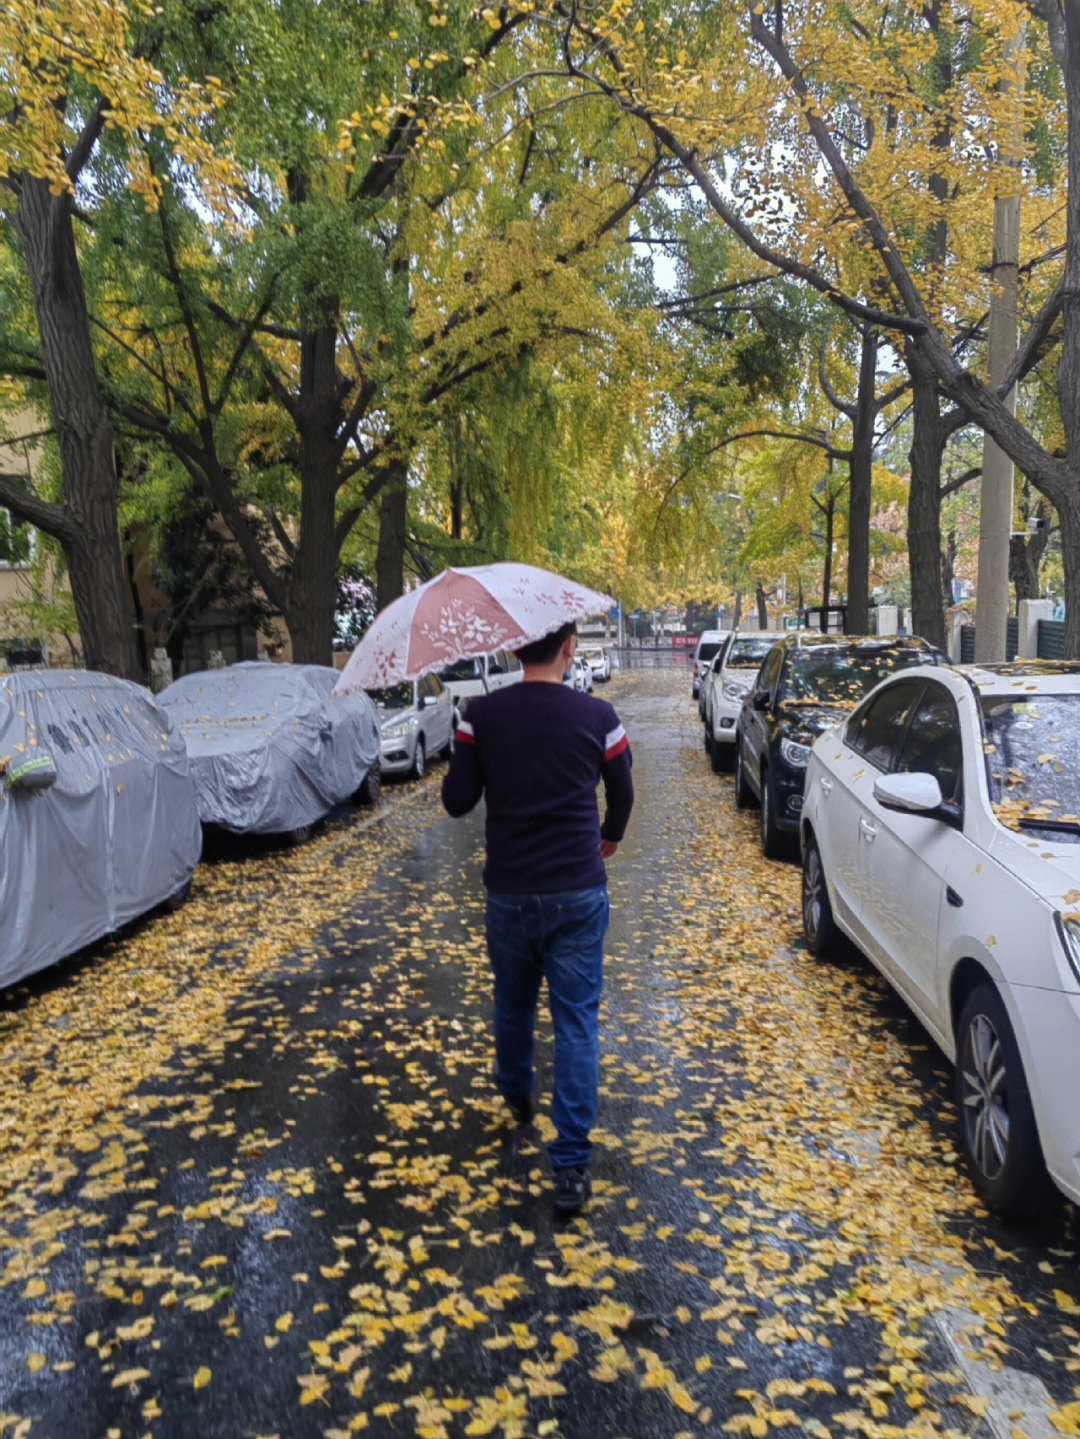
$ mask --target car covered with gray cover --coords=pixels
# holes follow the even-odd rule
[[[333,694],[339,672],[329,666],[281,664],[255,661],[185,675],[161,692],[157,699],[175,721],[187,745],[201,820],[237,833],[301,834],[336,806],[377,780],[380,739],[375,707],[365,693]]]
[[[165,901],[184,894],[201,851],[201,830],[185,745],[175,726],[146,689],[121,679],[88,671],[42,670],[0,675],[0,986],[9,985],[64,958]]]

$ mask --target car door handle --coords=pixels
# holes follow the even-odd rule
[[[819,780],[820,787],[823,793],[827,798],[833,787],[833,781],[822,776]]]
[[[859,823],[859,829],[862,835],[866,838],[868,842],[872,842],[877,833],[877,828],[865,819],[860,818]]]

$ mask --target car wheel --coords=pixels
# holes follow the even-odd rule
[[[375,807],[379,802],[381,791],[381,783],[379,767],[377,763],[370,768],[357,792],[358,797],[361,803],[368,807]]]
[[[1014,1033],[1002,1000],[991,983],[981,983],[972,991],[963,1008],[957,1034],[956,1088],[962,1145],[976,1190],[989,1209],[1006,1216],[1036,1215],[1053,1195],[1039,1141],[1027,1083]]]
[[[746,809],[751,803],[753,797],[746,777],[745,766],[741,741],[737,739],[736,745],[734,789],[735,806],[739,809]]]
[[[296,846],[306,843],[312,836],[314,829],[314,824],[306,824],[295,828],[287,832],[287,839],[291,845]]]
[[[711,730],[706,722],[703,732],[703,742],[706,753],[711,754],[713,749],[713,740]]]
[[[812,834],[808,833],[803,851],[802,866],[802,911],[804,934],[807,947],[811,954],[820,956],[834,945],[837,935],[819,849]]]
[[[711,759],[711,766],[714,773],[720,773],[728,769],[727,752],[727,746],[719,742],[709,729],[709,748]]]
[[[413,766],[413,774],[418,779],[422,778],[426,771],[426,764],[425,743],[423,735],[418,735],[417,740]]]
[[[784,848],[783,839],[778,827],[775,810],[775,794],[768,769],[763,768],[761,775],[760,821],[760,834],[762,851],[767,858],[773,859],[781,857]]]

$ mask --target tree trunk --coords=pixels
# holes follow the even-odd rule
[[[404,593],[404,565],[407,524],[407,491],[404,465],[399,467],[383,489],[379,515],[379,536],[376,560],[376,609],[381,609]]]
[[[61,458],[63,524],[54,531],[65,553],[86,668],[138,680],[143,678],[133,631],[131,603],[120,537],[113,429],[97,381],[85,295],[73,232],[70,198],[51,196],[45,181],[22,177],[14,220],[32,285],[50,406]]]
[[[756,587],[756,596],[758,619],[758,626],[760,630],[765,630],[768,626],[768,616],[765,593],[762,584],[759,582]]]
[[[1009,580],[1014,587],[1016,601],[1039,599],[1039,567],[1048,542],[1048,528],[1030,535],[1017,534],[1010,537]]]
[[[733,615],[733,623],[732,628],[737,630],[741,621],[743,597],[741,592],[736,590],[735,595]]]
[[[336,364],[337,329],[329,313],[323,326],[304,335],[300,347],[300,385],[298,405],[298,425],[300,436],[300,508],[299,529],[292,565],[285,619],[290,634],[294,663],[330,664],[332,657],[331,644],[339,543],[335,534],[335,505],[339,451],[337,435],[341,383]]]
[[[940,474],[945,438],[941,421],[940,402],[935,375],[913,344],[905,345],[905,357],[912,381],[913,433],[909,456],[911,467],[908,513],[908,541],[913,627],[914,633],[945,649],[945,625],[940,568],[941,546],[940,521]]]
[[[1080,657],[1080,3],[1072,0],[1063,6],[1065,21],[1065,57],[1062,65],[1068,106],[1067,135],[1068,178],[1066,224],[1066,255],[1063,279],[1063,338],[1058,369],[1058,398],[1065,434],[1066,496],[1058,505],[1065,583],[1065,656],[1072,658]]]
[[[451,538],[458,540],[462,539],[463,529],[463,482],[459,476],[454,476],[450,483],[450,500]]]
[[[877,411],[875,383],[879,337],[877,330],[867,327],[862,330],[859,381],[852,427],[848,524],[848,561],[846,627],[847,633],[863,635],[869,631],[869,589],[872,464],[875,422]]]
[[[827,498],[826,503],[825,555],[823,568],[822,591],[822,604],[827,608],[830,603],[832,579],[832,559],[833,553],[835,508],[836,500],[834,495],[830,493]],[[823,616],[823,629],[827,629],[827,616]]]
[[[955,526],[953,526],[945,538],[941,554],[941,581],[945,607],[947,610],[952,603],[953,587],[955,576],[955,566],[957,554],[957,539]]]

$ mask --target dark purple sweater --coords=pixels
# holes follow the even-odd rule
[[[486,888],[496,894],[548,893],[579,890],[605,884],[606,874],[599,850],[600,838],[621,841],[633,803],[630,750],[624,730],[611,704],[558,683],[521,682],[472,699],[455,734],[455,747],[442,788],[443,803],[451,816],[462,816],[486,794]],[[597,802],[597,786],[604,780],[607,810],[601,827]]]

